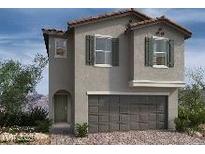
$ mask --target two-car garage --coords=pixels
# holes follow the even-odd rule
[[[158,129],[167,129],[168,113],[168,106],[167,108],[168,96],[144,95],[88,95],[88,116],[89,132],[92,133],[97,132],[120,131],[135,130]]]

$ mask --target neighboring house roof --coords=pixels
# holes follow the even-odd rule
[[[66,31],[59,30],[53,29],[42,29],[43,35],[44,38],[47,51],[48,54],[49,45],[49,41],[48,37],[53,35],[54,36],[64,36],[66,32]]]
[[[68,24],[70,28],[78,26],[84,24],[93,23],[97,22],[110,18],[115,18],[124,16],[133,15],[134,15],[142,19],[143,20],[147,20],[152,19],[152,18],[144,14],[139,12],[132,8],[131,9],[127,9],[114,12],[108,13],[101,15],[97,16],[93,16],[89,17],[76,20],[75,20],[68,22]]]
[[[164,16],[160,16],[162,17],[154,19],[146,20],[134,23],[130,23],[128,26],[128,29],[132,29],[130,30],[141,28],[145,26],[147,26],[160,23],[164,23],[169,25],[181,32],[185,35],[185,39],[187,39],[191,37],[192,33],[191,31],[177,24]]]

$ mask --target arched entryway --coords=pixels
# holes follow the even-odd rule
[[[70,93],[64,90],[61,90],[57,91],[54,95],[54,123],[71,123],[71,97]]]

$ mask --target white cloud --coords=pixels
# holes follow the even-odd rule
[[[138,9],[140,10],[144,13],[151,16],[152,17],[158,17],[164,15],[171,19],[176,21],[179,22],[183,23],[188,22],[205,22],[205,9],[161,9],[151,8],[147,8],[145,9]]]
[[[186,67],[196,67],[200,66],[205,67],[205,38],[204,39],[200,38],[202,39],[191,39],[186,42],[185,47],[185,63]]]
[[[146,8],[142,9],[136,9],[138,10],[149,16],[154,17],[158,17],[166,14],[170,9],[166,8],[168,9],[161,9],[149,8]]]

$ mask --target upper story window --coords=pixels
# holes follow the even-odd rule
[[[166,38],[160,37],[153,37],[153,66],[155,67],[159,66],[164,67],[162,66],[167,66],[167,59],[169,47],[168,41],[170,41]]]
[[[56,38],[55,41],[55,58],[66,58],[67,56],[67,40],[66,39]]]
[[[145,39],[145,66],[150,66],[158,68],[164,68],[173,67],[174,65],[174,42],[173,40],[169,40],[168,38],[154,36],[149,38],[147,36]]]
[[[95,65],[103,65],[112,66],[112,38],[108,36],[98,35],[96,35],[95,38]]]
[[[86,52],[85,56],[86,60],[86,64],[88,65],[91,65],[103,67],[118,66],[119,66],[119,38],[112,38],[111,36],[101,35],[86,35],[86,41],[85,39],[86,46],[85,44]]]

